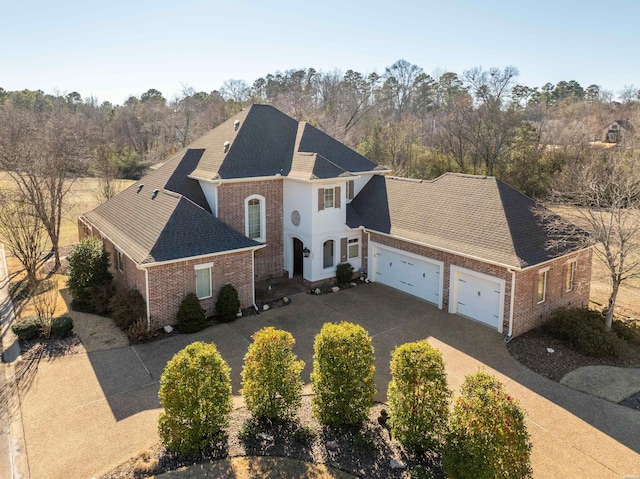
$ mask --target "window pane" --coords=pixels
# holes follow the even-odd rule
[[[348,243],[348,257],[351,258],[355,258],[359,256],[359,244],[358,239],[350,239]]]
[[[261,209],[260,200],[257,199],[253,199],[248,202],[248,234],[249,238],[254,239],[261,238]]]
[[[326,188],[324,191],[324,208],[333,208],[334,206],[334,189],[332,188]]]
[[[204,268],[202,269],[196,269],[196,295],[200,298],[206,298],[211,296],[211,268]]]
[[[573,262],[568,264],[567,273],[565,281],[565,290],[568,292],[573,290],[575,273],[575,268],[576,264],[577,263]]]
[[[547,273],[546,271],[538,274],[538,280],[537,301],[542,303],[545,299],[546,289],[546,283]]]

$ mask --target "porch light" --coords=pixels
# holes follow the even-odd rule
[[[302,251],[303,255],[305,258],[310,256],[310,250],[306,247],[304,247]]]

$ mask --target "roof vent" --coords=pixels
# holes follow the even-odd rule
[[[240,122],[237,118],[234,123],[234,130],[236,130],[237,131],[240,125]]]
[[[137,193],[141,193],[139,192],[143,189],[144,185],[145,184],[139,184],[137,189]]]
[[[152,199],[155,199],[157,196],[159,192],[159,189],[154,189],[152,196]]]
[[[229,141],[225,141],[223,145],[223,147],[224,153],[228,152],[230,146],[230,142]]]

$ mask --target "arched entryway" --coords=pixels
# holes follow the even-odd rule
[[[296,237],[292,238],[293,242],[293,277],[298,277],[296,276],[303,277],[303,242]]]

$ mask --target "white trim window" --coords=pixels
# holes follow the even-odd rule
[[[565,280],[565,292],[569,292],[573,291],[575,284],[575,276],[577,260],[574,260],[567,263],[566,273]]]
[[[265,228],[266,218],[265,197],[258,195],[251,195],[245,199],[245,235],[256,241],[262,242],[266,242],[266,235]]]
[[[124,256],[121,250],[116,249],[116,266],[118,270],[119,271],[123,273],[124,273]]]
[[[538,271],[537,280],[536,298],[538,305],[542,303],[546,300],[547,286],[549,267]]]
[[[195,274],[196,294],[199,299],[204,299],[212,297],[212,291],[211,270],[214,263],[208,263],[204,264],[194,265]]]
[[[350,238],[352,239],[348,239],[348,259],[357,258],[360,256],[359,249],[359,238]]]
[[[335,192],[334,188],[324,188],[324,209],[333,208],[334,208],[334,202]]]

